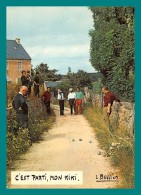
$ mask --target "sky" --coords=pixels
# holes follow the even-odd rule
[[[89,50],[90,52],[90,39],[89,32],[93,27],[93,23],[92,12],[86,7],[19,7],[13,6],[15,7],[7,7],[7,40],[14,40],[19,37],[21,43],[28,53],[32,59],[31,63],[34,68],[41,63],[45,63],[49,65],[49,69],[57,69],[59,74],[66,74],[68,71],[68,67],[70,67],[72,72],[76,72],[79,70],[83,70],[87,72],[96,72],[89,61],[90,57]]]

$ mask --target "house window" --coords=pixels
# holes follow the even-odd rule
[[[21,71],[22,69],[22,62],[20,60],[18,63],[18,71]]]
[[[6,69],[9,70],[9,62],[7,60],[7,64]]]

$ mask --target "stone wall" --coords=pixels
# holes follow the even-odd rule
[[[46,114],[46,110],[45,105],[43,101],[42,102],[40,98],[38,99],[32,100],[28,102],[29,112],[29,117],[33,118],[37,118],[40,117],[41,114]]]
[[[33,118],[31,119],[37,118],[42,114],[46,114],[46,110],[45,105],[41,99],[39,98],[40,99],[36,99],[28,101],[27,102],[29,109],[29,118]],[[7,118],[9,118],[15,114],[15,110],[11,107],[9,108],[7,108]]]
[[[134,104],[129,102],[121,102],[122,106],[117,102],[114,102],[112,108],[112,114],[110,116],[111,122],[114,127],[120,131],[122,131],[122,133],[126,133],[127,132],[130,136],[131,138],[134,134]],[[101,95],[92,93],[91,94],[92,105],[95,107],[100,108],[102,109],[103,105],[103,97],[101,93]]]

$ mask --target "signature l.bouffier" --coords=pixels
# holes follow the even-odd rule
[[[96,175],[96,182],[115,182],[119,180],[119,177],[117,175],[109,174],[98,174],[100,175]]]

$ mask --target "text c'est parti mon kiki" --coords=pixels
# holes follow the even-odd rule
[[[39,180],[41,181],[45,180],[48,181],[48,179],[53,180],[62,180],[64,176],[65,181],[66,180],[77,180],[77,175],[71,175],[71,174],[63,176],[64,175],[49,175],[49,179],[47,176],[47,174],[41,175],[23,175],[19,173],[19,174],[15,176],[15,180],[18,180],[16,181],[21,180],[29,180],[30,177],[33,181]]]
[[[33,172],[27,171],[15,171],[11,172],[11,182],[13,185],[20,184],[27,184],[27,185],[31,184],[35,185],[33,184],[77,184],[75,185],[79,184],[79,185],[83,184],[83,172],[81,171],[49,171],[45,172],[41,171]]]

